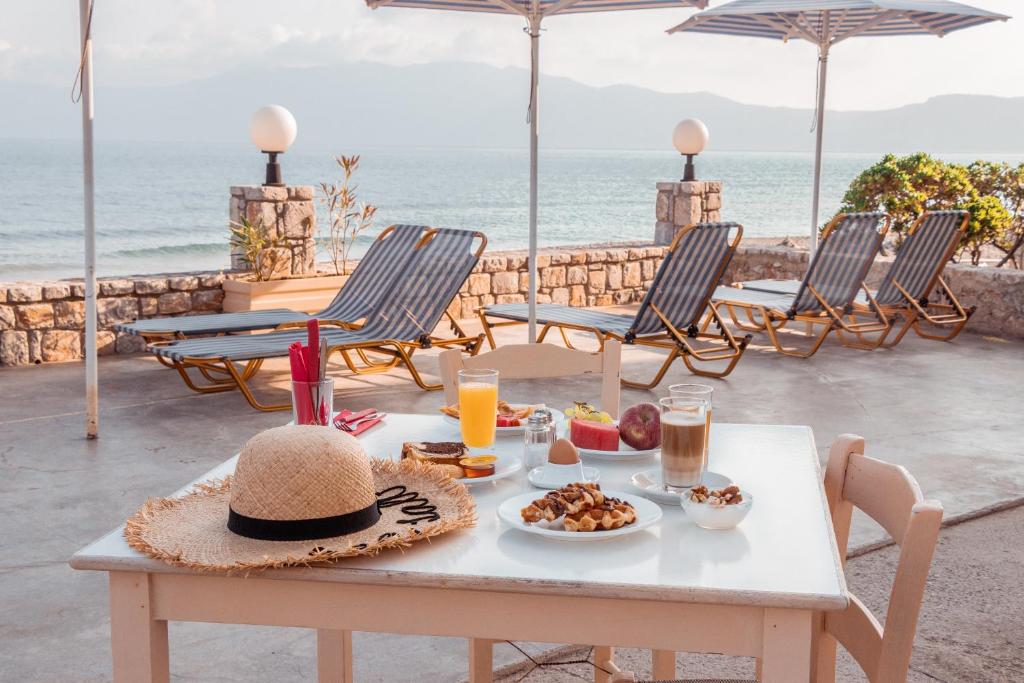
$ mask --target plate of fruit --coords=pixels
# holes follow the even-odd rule
[[[661,443],[660,412],[658,407],[650,403],[642,403],[628,408],[616,422],[607,412],[597,410],[590,404],[577,402],[574,407],[565,411],[569,421],[569,438],[581,455],[604,460],[630,460],[650,457],[659,451]]]
[[[520,433],[524,431],[529,417],[535,411],[547,407],[543,404],[510,404],[502,400],[497,400],[496,428],[497,434],[505,434]],[[443,407],[439,410],[445,415],[445,420],[452,424],[458,425],[460,413],[458,404]],[[555,424],[559,425],[567,419],[559,411],[553,410],[552,415]]]

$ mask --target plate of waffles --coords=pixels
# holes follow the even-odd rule
[[[536,492],[527,492],[510,498],[501,503],[497,511],[499,518],[510,526],[521,531],[549,538],[570,541],[588,541],[605,540],[638,532],[658,522],[663,515],[660,505],[640,496],[616,491],[603,491],[598,484],[586,482],[571,484],[541,496]]]
[[[500,399],[497,403],[496,422],[496,431],[497,435],[510,434],[516,434],[524,432],[529,417],[535,410],[546,409],[545,404],[510,404]],[[440,411],[444,416],[444,420],[450,424],[459,426],[459,405],[455,405],[440,407]],[[561,426],[567,419],[561,411],[550,410],[554,424]]]

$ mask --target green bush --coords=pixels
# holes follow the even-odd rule
[[[969,227],[953,260],[960,260],[966,257],[975,265],[979,263],[986,245],[994,246],[1007,255],[1000,264],[1011,262],[1017,265],[1015,254],[1019,253],[1024,242],[1024,163],[1017,167],[979,160],[967,166],[948,163],[924,153],[917,153],[903,157],[887,154],[877,163],[863,171],[851,184],[844,196],[840,212],[883,210],[892,216],[891,232],[898,247],[918,215],[925,210],[966,209],[971,215]]]

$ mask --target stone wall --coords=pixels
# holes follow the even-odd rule
[[[258,260],[270,280],[295,275],[304,275],[315,271],[316,244],[315,239],[317,225],[314,198],[314,186],[274,187],[262,186],[235,186],[230,188],[229,218],[232,224],[237,224],[243,216],[254,226],[259,226],[267,239],[275,242],[275,247],[264,250]],[[247,269],[247,265],[243,260],[241,250],[233,246],[231,253],[232,269]]]
[[[679,229],[695,223],[704,222],[716,222],[721,220],[721,197],[722,181],[679,181],[677,182],[658,182],[655,209],[656,217],[654,241],[656,245],[670,245]]]
[[[72,360],[82,357],[84,346],[84,284],[80,281],[0,284],[0,366]],[[140,318],[220,311],[223,298],[222,283],[225,277],[222,273],[210,272],[124,278],[100,279],[97,288],[98,354],[141,352],[143,344],[140,338],[115,332],[112,326]]]
[[[664,254],[665,247],[635,243],[545,249],[538,255],[539,277],[538,301],[578,306],[607,306],[639,303],[651,282]],[[81,357],[84,315],[83,286],[80,282],[0,284],[0,366],[74,359]],[[221,311],[223,296],[221,285],[226,277],[237,277],[242,274],[213,272],[99,280],[100,353],[130,353],[143,349],[141,340],[131,335],[116,335],[111,326],[137,318]],[[945,277],[964,304],[980,306],[967,329],[972,332],[1024,340],[1024,271],[1000,270],[952,264],[945,269]],[[525,251],[486,252],[449,310],[458,318],[473,319],[479,307],[491,303],[525,302],[528,284]],[[723,280],[727,283],[742,280],[771,278],[792,279],[801,277],[807,266],[807,253],[783,247],[741,246]],[[869,274],[869,284],[877,283],[887,267],[882,258]]]

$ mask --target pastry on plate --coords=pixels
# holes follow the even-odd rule
[[[556,490],[548,492],[543,498],[537,499],[521,510],[521,516],[525,522],[531,523],[543,520],[551,522],[566,514],[572,514],[588,510],[596,505],[600,505],[606,500],[598,484],[588,483],[574,483]]]
[[[530,416],[538,406],[531,405],[515,407],[508,403],[502,400],[497,401],[496,419],[500,426],[506,427],[513,426],[520,426],[520,421],[524,420]],[[460,419],[460,412],[458,404],[440,408],[440,412],[455,419]]]
[[[587,510],[575,513],[566,514],[563,520],[563,526],[566,531],[577,532],[605,531],[619,528],[636,521],[636,510],[629,503],[616,498],[607,497],[600,505],[596,505]]]

